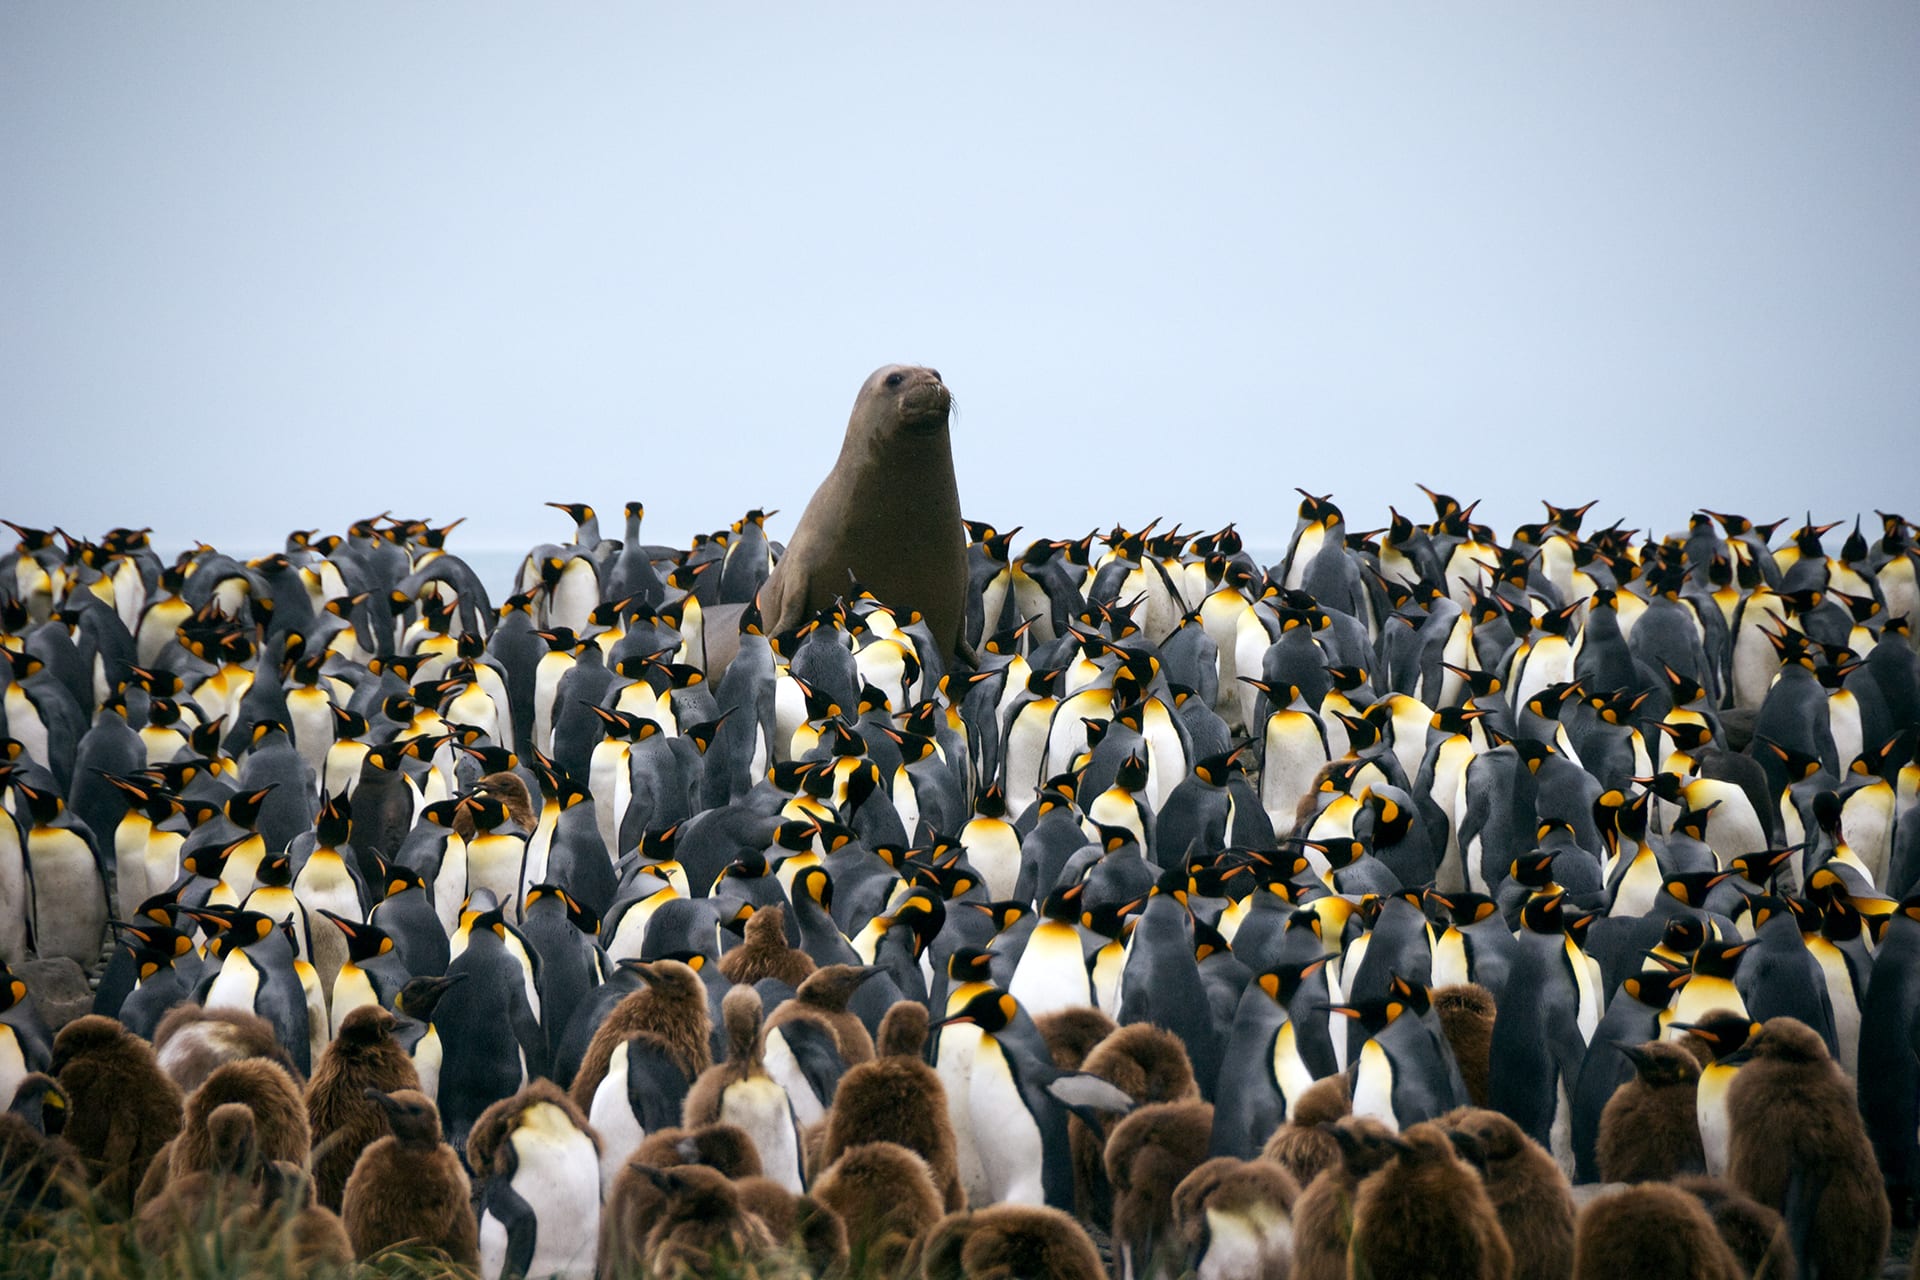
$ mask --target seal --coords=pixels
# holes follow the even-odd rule
[[[960,639],[968,577],[962,520],[950,448],[949,419],[952,398],[936,369],[893,365],[878,369],[865,381],[853,406],[838,459],[809,502],[783,556],[757,594],[758,606],[771,634],[791,630],[851,590],[850,577],[897,611],[918,610],[945,654],[953,654]]]

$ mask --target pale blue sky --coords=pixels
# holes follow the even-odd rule
[[[1920,505],[1920,5],[1897,2],[1374,5],[10,3],[0,28],[0,515],[83,531],[150,523],[164,546],[195,538],[249,548],[381,510],[469,521],[454,547],[519,546],[566,531],[544,499],[648,503],[650,538],[677,543],[763,505],[783,538],[833,457],[853,394],[869,370],[890,360],[936,364],[957,395],[956,460],[967,514],[1056,536],[1160,515],[1198,529],[1236,520],[1257,544],[1292,528],[1295,484],[1337,496],[1357,528],[1426,509],[1415,480],[1470,498],[1503,530],[1556,502],[1599,500],[1597,519],[1673,528],[1701,503],[1770,518]]]

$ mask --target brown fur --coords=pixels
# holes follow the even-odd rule
[[[1212,1105],[1197,1101],[1150,1103],[1129,1113],[1114,1129],[1105,1149],[1105,1173],[1113,1191],[1112,1232],[1115,1256],[1130,1253],[1135,1273],[1149,1273],[1159,1260],[1175,1252],[1171,1231],[1172,1195],[1177,1184],[1206,1160],[1213,1115]]]
[[[649,1178],[649,1168],[631,1157],[620,1169],[607,1189],[601,1212],[599,1241],[596,1257],[597,1280],[621,1280],[642,1274],[644,1245],[649,1231],[665,1202],[665,1196]]]
[[[168,1012],[155,1029],[153,1044],[161,1066],[187,1096],[197,1089],[212,1071],[223,1063],[253,1057],[276,1061],[299,1082],[299,1069],[284,1047],[279,1044],[271,1024],[256,1014],[236,1009],[208,1009],[193,1003],[183,1003]]]
[[[1348,1252],[1353,1223],[1355,1195],[1360,1182],[1395,1156],[1394,1134],[1373,1118],[1348,1116],[1328,1125],[1329,1134],[1337,1144],[1339,1158],[1306,1185],[1294,1206],[1294,1280],[1346,1280]]]
[[[814,1276],[829,1276],[846,1265],[849,1251],[845,1226],[839,1215],[811,1195],[795,1195],[777,1182],[761,1176],[734,1180],[744,1208],[764,1221],[775,1240],[802,1255]]]
[[[1398,1137],[1402,1147],[1398,1155],[1360,1183],[1354,1201],[1353,1233],[1348,1247],[1351,1273],[1383,1278],[1437,1274],[1469,1280],[1504,1280],[1513,1274],[1513,1254],[1479,1173],[1459,1157],[1445,1131],[1431,1122],[1411,1126]]]
[[[667,1128],[648,1134],[628,1163],[664,1169],[677,1167],[683,1164],[704,1164],[731,1178],[758,1177],[764,1172],[756,1149],[749,1135],[735,1125],[715,1123],[691,1128]]]
[[[904,999],[893,1004],[884,1014],[875,1039],[875,1057],[903,1056],[920,1057],[924,1052],[930,1029],[930,1019],[926,1005],[914,1000]]]
[[[832,1035],[842,1058],[850,1067],[874,1058],[873,1039],[858,1016],[848,1011],[847,1004],[869,972],[864,966],[832,965],[818,969],[801,984],[795,996],[779,1005],[765,1022],[769,1029],[795,1018],[809,1018],[817,1022]]]
[[[915,1153],[925,1161],[947,1212],[965,1207],[965,1197],[957,1166],[955,1136],[948,1116],[946,1090],[937,1072],[916,1055],[924,1041],[927,1022],[924,1006],[902,1001],[889,1010],[882,1024],[882,1042],[898,1041],[906,1050],[852,1067],[839,1081],[815,1167],[832,1163],[850,1148],[869,1143],[890,1141]],[[912,1035],[915,1011],[920,1035]]]
[[[1782,1215],[1740,1192],[1722,1180],[1701,1175],[1675,1179],[1673,1185],[1702,1201],[1721,1237],[1746,1273],[1754,1280],[1793,1280],[1798,1271]]]
[[[265,1247],[268,1260],[259,1268],[263,1274],[307,1276],[335,1274],[344,1275],[352,1269],[354,1257],[351,1241],[338,1214],[312,1202],[312,1182],[299,1168],[279,1163],[263,1170],[263,1201],[254,1214],[254,1231],[273,1233]]]
[[[1507,1116],[1490,1110],[1461,1107],[1441,1117],[1438,1123],[1445,1132],[1468,1134],[1476,1148],[1486,1189],[1511,1249],[1515,1280],[1559,1280],[1571,1270],[1575,1208],[1568,1179],[1553,1157]]]
[[[264,1058],[245,1058],[218,1066],[187,1101],[182,1126],[170,1156],[170,1176],[175,1179],[215,1167],[216,1150],[209,1122],[214,1110],[228,1103],[241,1103],[251,1111],[260,1159],[306,1165],[311,1149],[311,1132],[304,1101],[292,1077],[276,1063]]]
[[[1774,1017],[1746,1042],[1750,1058],[1728,1087],[1727,1106],[1730,1131],[1728,1181],[1760,1203],[1784,1214],[1790,1181],[1797,1172],[1810,1186],[1823,1187],[1813,1212],[1806,1260],[1823,1280],[1850,1280],[1877,1275],[1889,1245],[1890,1209],[1850,1082],[1828,1055],[1824,1041],[1804,1024],[1790,1017]]]
[[[601,1144],[587,1117],[566,1093],[549,1079],[537,1076],[515,1094],[492,1104],[477,1118],[469,1135],[466,1152],[469,1167],[483,1175],[503,1174],[508,1171],[495,1163],[501,1147],[511,1135],[524,1111],[538,1103],[550,1104],[565,1113],[572,1125],[589,1136],[597,1153]]]
[[[1269,1224],[1290,1218],[1301,1189],[1288,1172],[1268,1162],[1219,1157],[1201,1164],[1174,1189],[1172,1209],[1174,1237],[1190,1266],[1205,1254],[1211,1235],[1210,1221],[1213,1216],[1235,1217],[1254,1224],[1254,1230],[1262,1230]],[[1284,1275],[1291,1262],[1291,1235],[1284,1245],[1261,1251],[1260,1276]]]
[[[1062,1070],[1072,1071],[1080,1070],[1086,1058],[1095,1047],[1118,1030],[1118,1024],[1106,1013],[1090,1006],[1077,1006],[1053,1011],[1034,1020],[1047,1045],[1054,1064]]]
[[[1577,1223],[1573,1280],[1623,1280],[1630,1277],[1687,1277],[1691,1280],[1742,1280],[1743,1273],[1699,1200],[1673,1187],[1658,1183],[1645,1183],[1602,1195],[1584,1206]]]
[[[648,985],[622,998],[596,1030],[569,1091],[575,1104],[583,1112],[590,1111],[595,1093],[604,1079],[613,1050],[641,1030],[653,1034],[691,1082],[711,1064],[710,1034],[711,1024],[704,984],[691,968],[675,960],[658,960],[639,968]]]
[[[224,1102],[199,1118],[208,1155],[206,1165],[171,1177],[162,1191],[140,1209],[135,1227],[135,1237],[149,1253],[162,1253],[183,1233],[218,1232],[228,1218],[254,1206],[258,1199],[259,1152],[254,1114],[244,1102]]]
[[[306,1090],[306,1108],[313,1136],[313,1193],[318,1203],[337,1213],[346,1182],[359,1155],[369,1144],[390,1131],[384,1110],[364,1094],[368,1086],[387,1092],[420,1088],[417,1073],[407,1053],[392,1039],[395,1015],[376,1005],[354,1009],[343,1020],[340,1033],[325,1049]]]
[[[1183,1043],[1171,1033],[1145,1022],[1114,1030],[1089,1053],[1079,1068],[1116,1086],[1141,1105],[1198,1100],[1200,1095]],[[1075,1203],[1079,1216],[1105,1228],[1112,1220],[1114,1191],[1106,1170],[1105,1153],[1111,1135],[1123,1117],[1103,1112],[1097,1126],[1076,1115],[1068,1117],[1068,1136],[1075,1181]]]
[[[1477,984],[1459,984],[1434,989],[1431,993],[1432,1008],[1439,1018],[1442,1032],[1453,1051],[1473,1105],[1486,1108],[1493,1024],[1496,1011],[1492,993]]]
[[[764,978],[773,978],[797,989],[818,967],[806,952],[788,945],[785,932],[786,907],[774,905],[758,909],[745,923],[742,943],[722,955],[719,962],[721,973],[737,986],[750,986]]]
[[[643,1169],[644,1175],[654,1182],[661,1198],[642,1247],[648,1274],[661,1280],[676,1280],[681,1277],[759,1277],[783,1273],[775,1239],[765,1223],[743,1207],[738,1190],[722,1173],[703,1165],[683,1165],[667,1170]]]
[[[1324,1127],[1350,1114],[1351,1106],[1348,1081],[1343,1073],[1317,1081],[1299,1099],[1289,1120],[1278,1127],[1263,1148],[1260,1158],[1279,1164],[1291,1174],[1304,1190],[1322,1170],[1334,1167],[1341,1159],[1340,1146]]]
[[[940,1195],[925,1161],[908,1149],[891,1142],[871,1142],[849,1148],[814,1181],[812,1194],[841,1217],[846,1227],[850,1264],[857,1275],[877,1269],[881,1275],[903,1275],[918,1258],[923,1238],[942,1214]]]
[[[1004,1204],[950,1215],[936,1223],[927,1237],[922,1273],[926,1280],[1004,1280],[1011,1277],[1045,1277],[1049,1280],[1105,1280],[1098,1252],[1082,1226],[1063,1212],[1047,1207]]]
[[[1701,1066],[1686,1046],[1657,1040],[1638,1047],[1641,1054],[1634,1077],[1618,1087],[1602,1111],[1596,1143],[1597,1168],[1602,1182],[1633,1182],[1662,1181],[1705,1170],[1704,1148],[1698,1126],[1696,1098]]]
[[[152,1047],[113,1019],[88,1014],[65,1026],[55,1037],[51,1070],[70,1103],[63,1136],[84,1163],[101,1201],[124,1215],[132,1211],[134,1193],[157,1154],[180,1128],[184,1103],[179,1087],[161,1070]]]
[[[453,1148],[441,1139],[437,1108],[418,1091],[403,1090],[391,1095],[390,1105],[407,1109],[405,1117],[390,1112],[389,1122],[393,1132],[366,1147],[345,1186],[341,1217],[357,1257],[362,1260],[403,1241],[443,1250],[456,1264],[478,1265],[477,1223],[471,1201],[470,1183]]]

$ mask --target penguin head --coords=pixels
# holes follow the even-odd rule
[[[987,1034],[995,1034],[1002,1031],[1016,1019],[1021,1007],[1011,994],[995,989],[990,989],[975,994],[957,1012],[944,1019],[939,1025],[962,1024],[974,1025]]]
[[[1700,1078],[1700,1064],[1697,1058],[1676,1042],[1657,1040],[1644,1043],[1616,1043],[1616,1048],[1627,1057],[1639,1079],[1648,1086],[1655,1087],[1690,1084]]]
[[[364,1089],[365,1096],[376,1103],[386,1114],[392,1134],[401,1145],[407,1147],[437,1147],[441,1139],[441,1126],[438,1112],[434,1103],[417,1090],[403,1089],[390,1094],[369,1086]]]
[[[1761,1025],[1745,1014],[1722,1009],[1714,1011],[1697,1023],[1670,1023],[1668,1028],[1686,1031],[1705,1043],[1713,1063],[1724,1062],[1741,1054],[1750,1037],[1761,1031]]]
[[[1831,1060],[1823,1037],[1799,1020],[1783,1015],[1771,1018],[1750,1031],[1743,1048],[1752,1059],[1801,1064],[1825,1063]]]

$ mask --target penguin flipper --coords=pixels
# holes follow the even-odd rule
[[[651,1133],[681,1124],[683,1104],[691,1082],[667,1052],[664,1043],[651,1033],[642,1031],[630,1038],[627,1045],[628,1056],[627,1077],[628,1101],[644,1132]]]
[[[1817,1274],[1812,1265],[1811,1251],[1818,1238],[1816,1219],[1818,1205],[1829,1180],[1825,1175],[1816,1176],[1803,1165],[1796,1162],[1790,1169],[1782,1200],[1783,1215],[1789,1243],[1802,1275],[1813,1276]]]
[[[825,1028],[804,1019],[795,1019],[780,1025],[779,1029],[802,1075],[824,1107],[830,1107],[839,1081],[849,1067],[841,1055],[831,1034]]]
[[[1127,1114],[1137,1105],[1130,1095],[1098,1076],[1085,1073],[1062,1073],[1044,1084],[1046,1092],[1069,1111],[1091,1125],[1098,1125],[1103,1114]]]
[[[498,1273],[502,1280],[526,1276],[531,1266],[537,1240],[538,1220],[530,1205],[512,1188],[510,1176],[489,1178],[482,1211],[483,1216],[489,1216],[501,1223],[507,1233],[504,1262]]]

